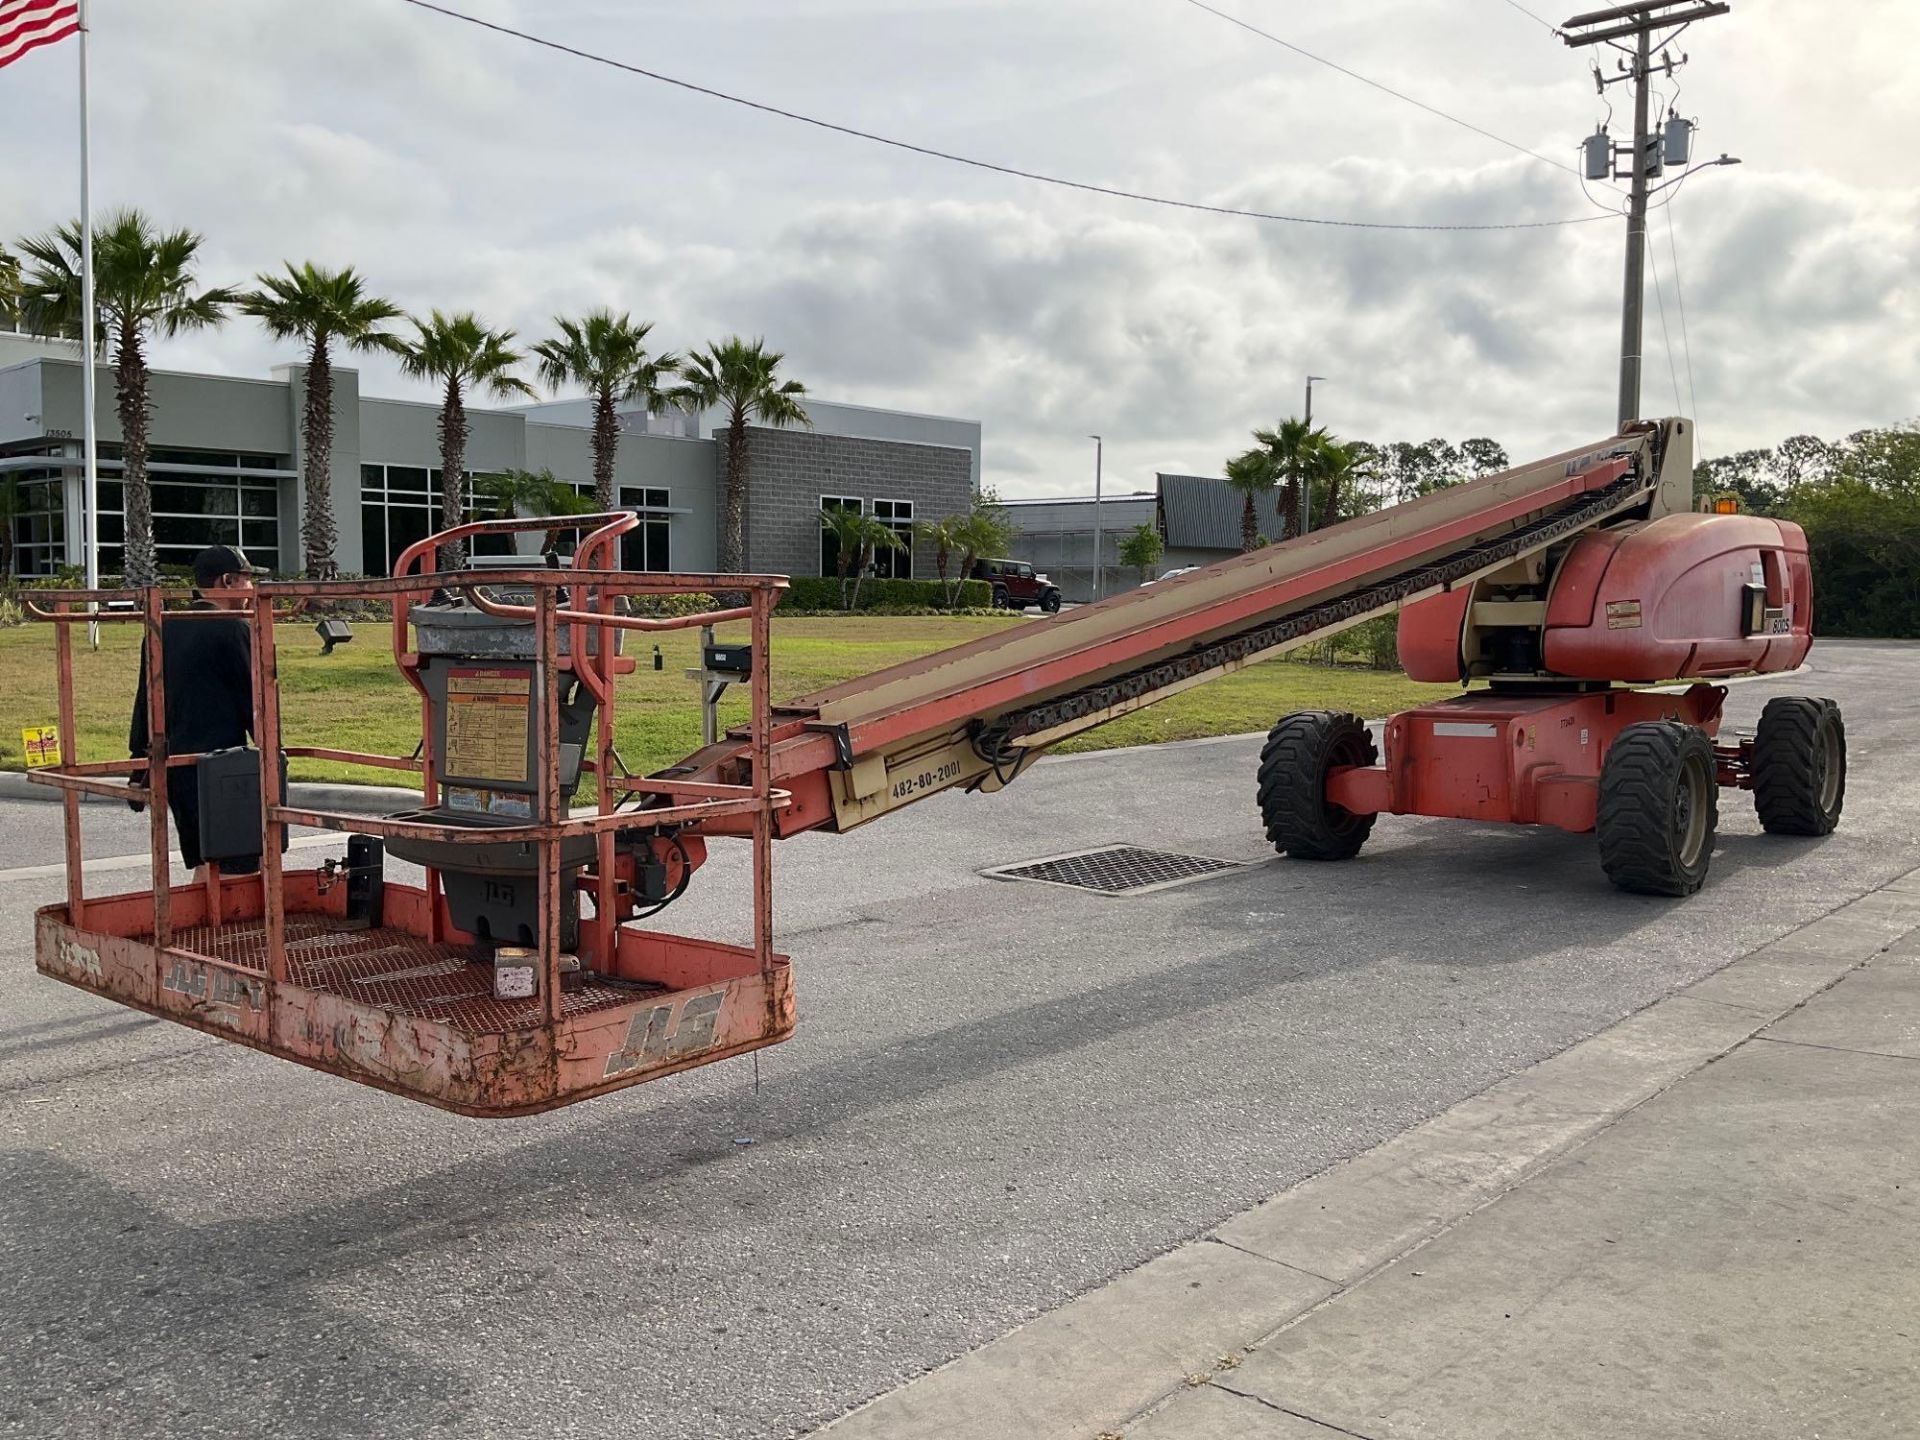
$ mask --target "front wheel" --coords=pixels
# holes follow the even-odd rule
[[[1056,590],[1048,590],[1041,596],[1040,607],[1044,613],[1055,614],[1060,610],[1062,602],[1060,592]]]
[[[1626,726],[1610,746],[1600,776],[1596,827],[1603,870],[1618,887],[1640,893],[1677,897],[1693,894],[1705,882],[1717,833],[1718,774],[1712,743],[1700,728],[1675,721],[1654,721]]]
[[[1335,767],[1371,766],[1379,759],[1376,744],[1364,724],[1355,715],[1328,711],[1307,711],[1285,716],[1272,727],[1262,753],[1258,776],[1258,801],[1267,836],[1277,851],[1296,859],[1326,861],[1350,859],[1362,847],[1376,821],[1373,813],[1355,814],[1326,800],[1326,783]]]
[[[1823,836],[1835,829],[1844,805],[1846,770],[1846,742],[1840,709],[1832,700],[1803,697],[1775,697],[1765,705],[1755,734],[1752,769],[1755,806],[1763,828],[1773,834]]]

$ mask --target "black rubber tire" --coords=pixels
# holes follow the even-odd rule
[[[1049,614],[1058,613],[1061,607],[1062,599],[1059,590],[1049,590],[1043,593],[1040,602],[1040,607],[1043,612]]]
[[[1845,799],[1846,749],[1844,726],[1839,707],[1832,700],[1808,697],[1776,697],[1765,704],[1755,735],[1752,766],[1754,803],[1763,828],[1773,834],[1819,837],[1831,833],[1840,819]]]
[[[1677,897],[1693,894],[1706,880],[1717,831],[1717,767],[1711,741],[1700,728],[1675,721],[1654,721],[1625,726],[1607,753],[1600,776],[1596,827],[1603,870],[1617,887],[1639,893]]]
[[[1004,586],[996,585],[992,587],[991,598],[992,607],[998,609],[1010,608],[1010,598],[1007,590]]]
[[[1328,711],[1307,711],[1286,715],[1273,726],[1262,751],[1258,775],[1258,801],[1267,837],[1277,851],[1294,859],[1328,861],[1349,859],[1360,850],[1376,822],[1373,814],[1356,815],[1325,800],[1327,775],[1336,766],[1376,764],[1378,747],[1363,723],[1353,714]]]

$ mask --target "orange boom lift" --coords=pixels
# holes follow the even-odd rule
[[[786,582],[781,577],[637,574],[614,568],[632,514],[469,523],[411,546],[387,580],[267,583],[251,601],[258,751],[178,757],[167,749],[160,645],[166,592],[48,592],[33,613],[56,627],[62,764],[32,777],[65,791],[67,898],[37,915],[39,971],[101,996],[347,1078],[473,1116],[530,1114],[784,1040],[796,1016],[789,958],[773,948],[772,842],[810,830],[846,831],[942,790],[998,791],[1050,745],[1181,690],[1398,609],[1404,662],[1415,677],[1485,682],[1452,700],[1391,718],[1381,748],[1356,717],[1309,711],[1280,719],[1263,752],[1257,793],[1268,835],[1284,854],[1323,861],[1355,854],[1379,813],[1414,813],[1597,830],[1603,866],[1626,889],[1685,895],[1706,877],[1721,787],[1751,788],[1767,830],[1820,835],[1837,821],[1844,792],[1844,731],[1829,700],[1771,700],[1753,738],[1717,744],[1724,676],[1793,670],[1812,644],[1805,536],[1784,521],[1692,513],[1689,424],[1671,419],[942,652],[775,706],[768,693],[769,620]],[[422,699],[422,747],[408,758],[289,746],[287,754],[418,773],[421,806],[382,819],[294,808],[257,754],[281,749],[275,609],[331,599],[390,603],[395,660]],[[628,774],[612,745],[625,635],[748,623],[751,721],[656,775]],[[76,764],[71,627],[92,618],[144,627],[152,750],[143,760]],[[642,922],[683,894],[713,841],[750,850],[752,945],[732,945],[658,932]],[[82,882],[81,793],[147,800],[152,823],[150,893],[89,897]],[[170,887],[166,794],[169,772],[199,763],[204,809],[245,818],[209,855],[260,855],[259,872]],[[590,528],[568,569],[426,571],[443,542],[558,526]],[[348,854],[310,870],[282,864],[288,826],[343,832]],[[635,600],[695,592],[734,597],[710,613],[656,618]],[[422,866],[419,886],[385,882],[385,854]],[[584,778],[595,803],[582,814],[567,803]],[[1690,680],[1671,694],[1637,687]]]

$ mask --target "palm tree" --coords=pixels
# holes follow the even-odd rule
[[[337,528],[332,506],[331,453],[333,434],[333,376],[330,351],[335,340],[352,352],[395,351],[398,342],[384,325],[403,316],[392,302],[365,293],[362,278],[351,269],[327,270],[308,262],[297,268],[288,262],[285,275],[257,275],[260,288],[240,297],[241,312],[261,320],[274,339],[304,341],[309,351],[303,419],[304,510],[302,536],[305,573],[309,579],[330,580],[337,577]]]
[[[536,472],[519,469],[508,470],[476,477],[476,489],[494,503],[496,515],[502,518],[529,518],[578,515],[596,513],[596,503],[554,476],[549,468]],[[541,554],[550,555],[558,552],[565,527],[557,527],[546,532]]]
[[[464,405],[467,391],[479,389],[498,399],[535,395],[531,385],[511,373],[522,357],[511,346],[513,330],[494,331],[484,326],[472,312],[444,313],[435,308],[427,321],[409,317],[417,336],[396,342],[404,372],[414,378],[438,382],[444,389],[439,422],[442,472],[441,527],[445,530],[461,524],[464,516],[465,447],[470,434]],[[460,569],[464,563],[465,547],[456,542],[442,546],[439,561],[442,570]]]
[[[22,278],[19,260],[0,246],[0,320],[9,330],[17,327],[19,320],[19,306]]]
[[[660,388],[663,380],[679,371],[679,358],[670,353],[649,357],[644,342],[652,326],[603,308],[591,312],[581,319],[554,318],[561,335],[531,348],[538,358],[540,379],[552,390],[574,383],[587,389],[595,407],[591,437],[595,499],[602,513],[615,509],[614,468],[619,436],[615,406],[640,400],[652,414],[664,413],[672,404]]]
[[[957,598],[960,586],[969,578],[977,559],[1003,556],[1010,547],[1016,533],[1016,528],[992,488],[984,488],[977,497],[969,514],[963,518],[957,539],[962,558],[950,603]]]
[[[1253,449],[1227,462],[1225,478],[1228,486],[1244,496],[1241,526],[1242,552],[1248,553],[1259,547],[1258,519],[1255,504],[1256,497],[1271,492],[1277,481],[1278,473],[1270,452],[1260,449]]]
[[[190,230],[158,231],[141,211],[128,209],[109,216],[93,237],[97,334],[112,351],[122,446],[125,578],[130,586],[154,585],[157,575],[147,468],[153,410],[147,354],[148,337],[216,326],[239,297],[231,288],[196,289],[193,270],[203,238]],[[82,332],[81,226],[72,221],[52,233],[22,241],[21,248],[33,266],[22,281],[22,317],[34,334],[78,337]]]
[[[773,427],[811,424],[799,399],[807,392],[800,382],[777,377],[783,354],[766,350],[763,338],[749,342],[735,335],[690,355],[682,371],[686,383],[671,394],[674,402],[698,411],[721,406],[727,410],[726,475],[719,559],[722,572],[739,573],[745,571],[744,520],[748,473],[746,430],[749,421]]]
[[[1285,529],[1289,525],[1294,536],[1304,533],[1306,518],[1306,479],[1314,463],[1314,455],[1330,438],[1324,429],[1315,429],[1302,419],[1289,418],[1272,430],[1256,430],[1253,438],[1267,453],[1277,476],[1282,480],[1280,510]]]
[[[965,548],[965,528],[968,517],[950,516],[937,521],[920,522],[915,525],[913,531],[916,541],[933,549],[936,572],[950,607],[954,601],[954,589],[948,586],[948,572],[951,555]]]
[[[904,547],[905,542],[889,523],[851,507],[831,506],[818,513],[822,528],[832,534],[836,541],[836,571],[841,584],[843,606],[849,610],[856,608],[861,585],[878,549],[897,550]],[[852,592],[848,595],[847,582],[851,570],[853,581]]]
[[[1306,533],[1309,470],[1313,467],[1315,451],[1329,442],[1329,433],[1316,429],[1305,420],[1285,419],[1271,430],[1256,430],[1253,441],[1265,448],[1281,481],[1281,530],[1291,530],[1295,537]]]
[[[1329,438],[1318,445],[1309,457],[1307,476],[1314,502],[1308,513],[1309,528],[1317,515],[1321,526],[1334,524],[1347,517],[1342,512],[1343,503],[1351,501],[1347,490],[1360,479],[1360,467],[1356,453],[1345,444]]]

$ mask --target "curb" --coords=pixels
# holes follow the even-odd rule
[[[295,781],[288,788],[288,801],[302,808],[358,814],[382,814],[418,806],[421,799],[420,791],[384,786],[361,786]],[[63,792],[57,787],[33,783],[24,772],[0,771],[0,800],[20,800],[59,803]],[[123,803],[106,797],[82,795],[80,803],[114,805]]]
[[[1919,868],[1813,921],[1366,1152],[1329,1168],[1106,1284],[848,1413],[814,1433],[837,1440],[1062,1440],[1118,1432],[1235,1355],[1367,1280],[1614,1125],[1630,1111],[1726,1054],[1920,927]]]

